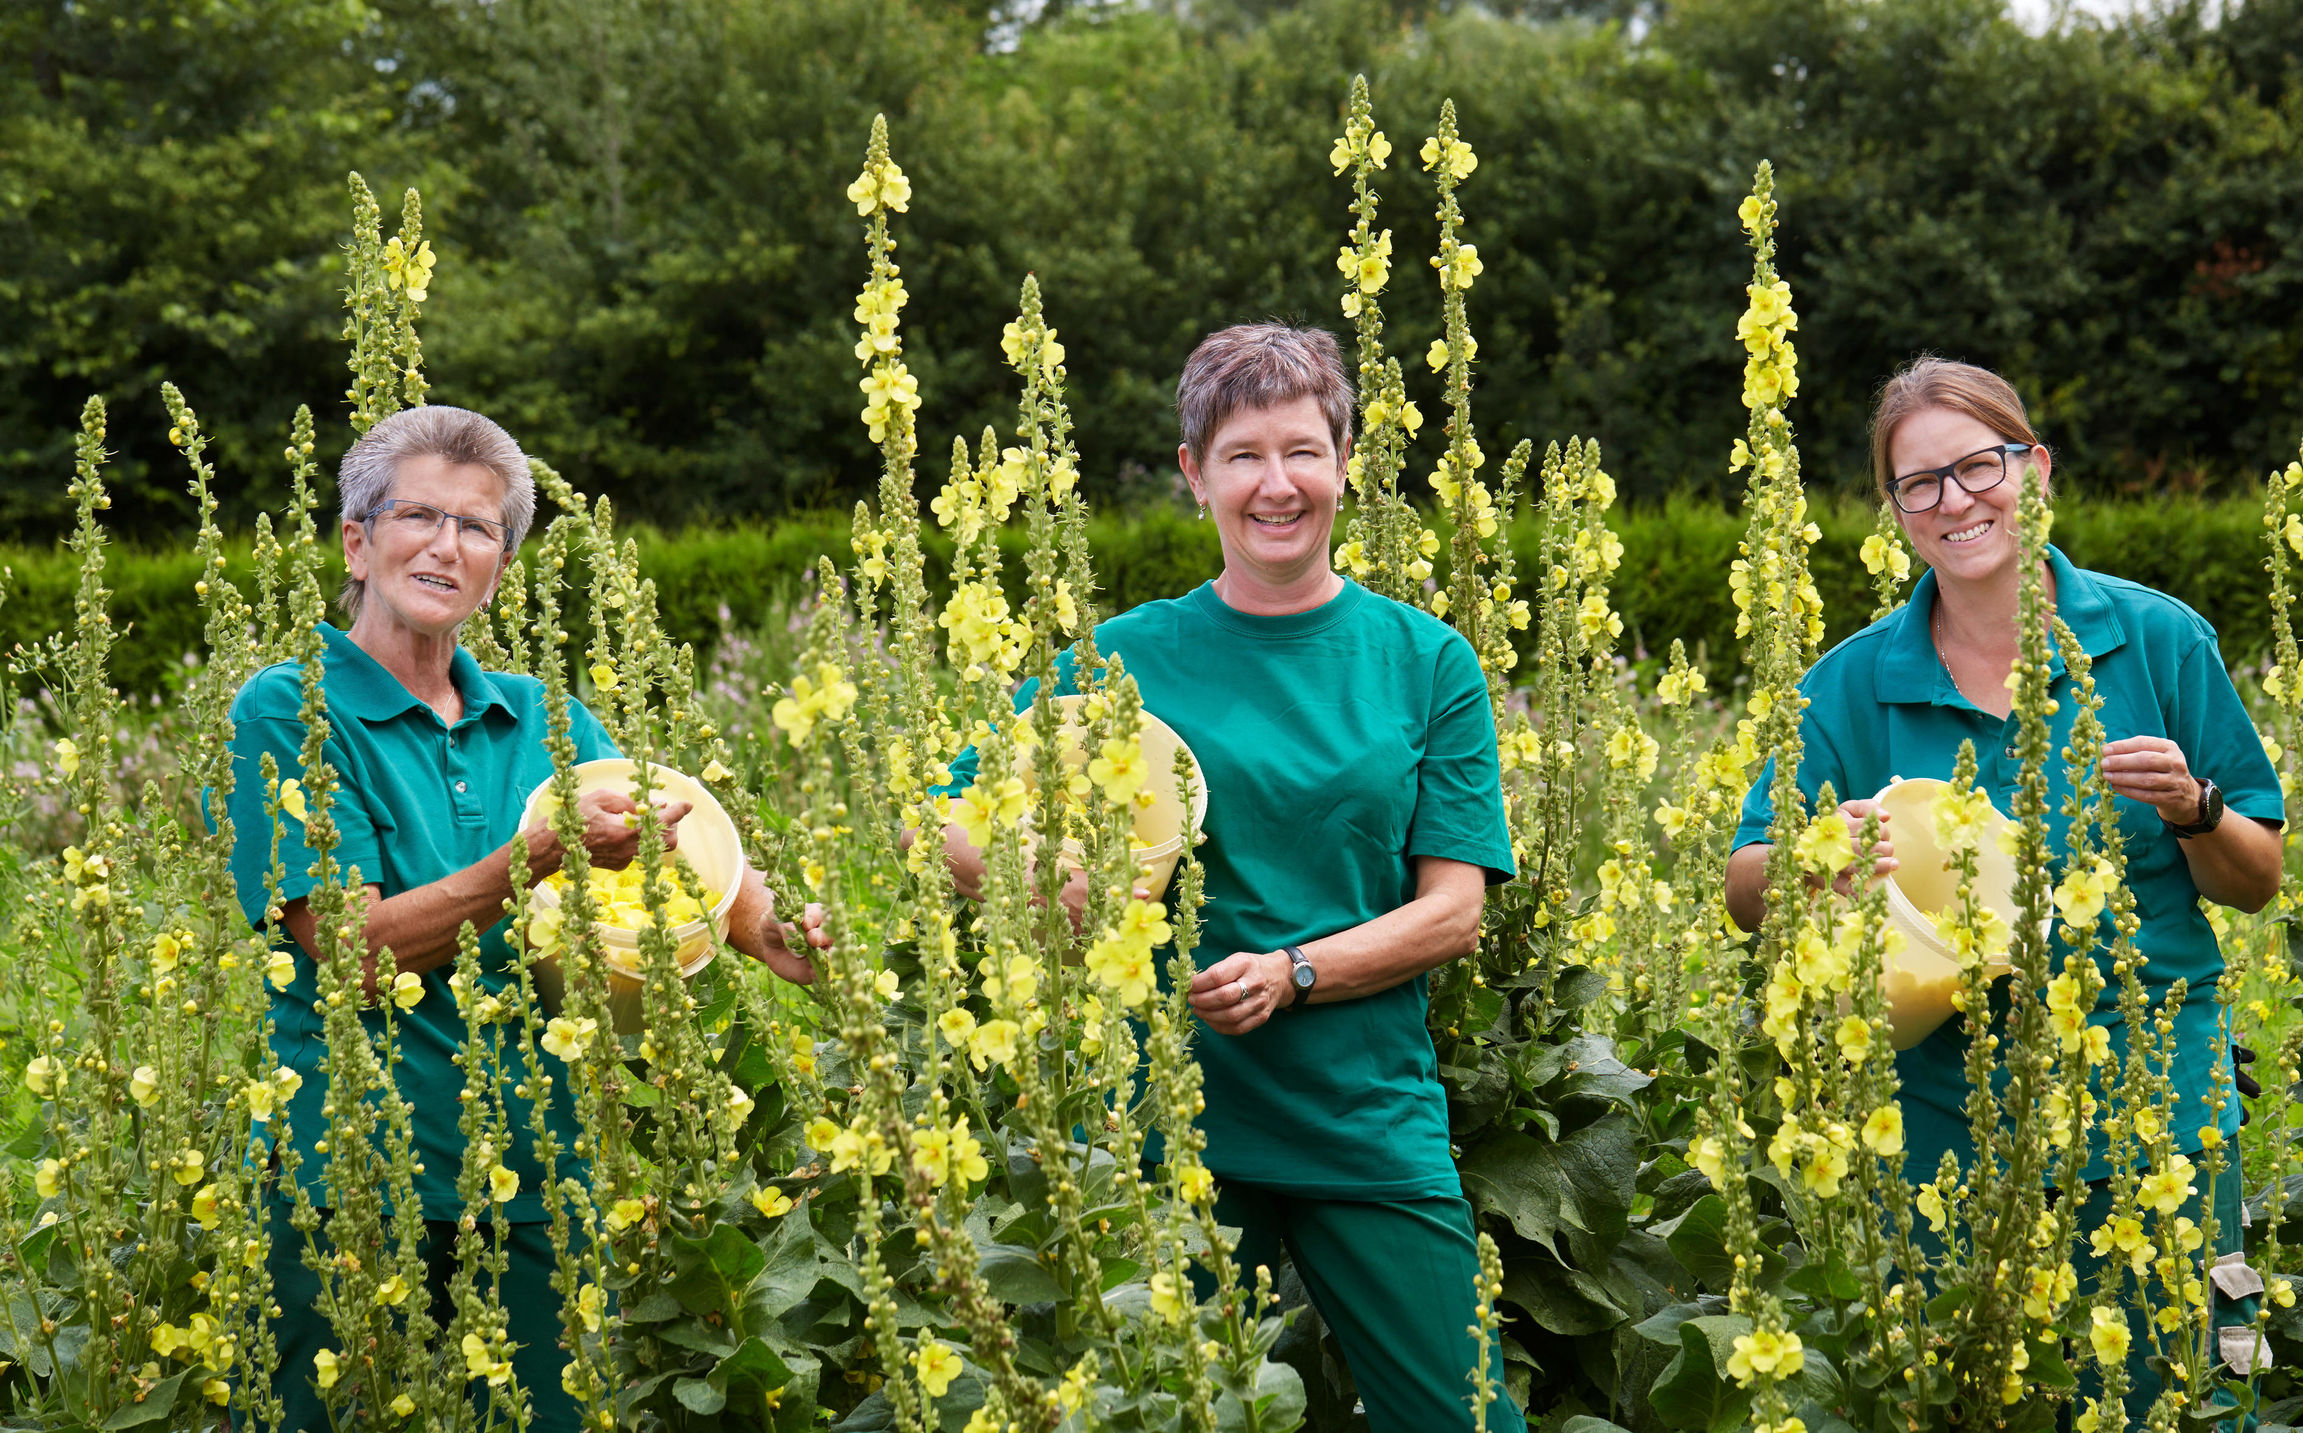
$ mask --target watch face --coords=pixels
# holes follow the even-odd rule
[[[1307,961],[1294,966],[1291,973],[1294,984],[1301,989],[1310,989],[1316,978],[1316,971]]]

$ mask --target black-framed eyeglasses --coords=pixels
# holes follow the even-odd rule
[[[1900,512],[1916,515],[1936,508],[1943,498],[1945,481],[1955,482],[1971,497],[1988,491],[2005,481],[2008,460],[2028,453],[2033,445],[2021,443],[2005,443],[1975,452],[1940,467],[1920,470],[1897,477],[1889,486],[1889,495]]]
[[[456,523],[459,543],[469,550],[509,551],[512,545],[509,527],[501,521],[451,513],[429,504],[414,500],[393,498],[380,503],[365,519],[372,526],[381,525],[386,532],[413,542],[429,542],[437,535],[443,524],[452,521]]]

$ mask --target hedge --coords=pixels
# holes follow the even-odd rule
[[[2258,660],[2269,644],[2262,526],[2258,503],[2246,498],[2215,501],[2181,499],[2142,504],[2066,500],[2059,505],[2055,538],[2073,561],[2166,591],[2201,611],[2222,634],[2225,656],[2235,664]],[[787,613],[820,553],[846,566],[848,520],[839,514],[812,514],[764,525],[639,534],[643,569],[657,584],[666,632],[708,650],[725,618],[737,629],[750,629]],[[1706,502],[1679,500],[1614,515],[1626,551],[1613,594],[1627,625],[1627,650],[1660,656],[1676,636],[1723,676],[1740,658],[1725,578],[1744,524],[1739,513]],[[122,690],[140,695],[167,690],[200,644],[201,612],[189,596],[198,565],[189,550],[110,549],[105,575],[120,630],[114,670]],[[1214,526],[1175,509],[1155,508],[1090,522],[1103,606],[1112,611],[1185,592],[1219,570],[1220,556]],[[33,643],[70,623],[77,573],[69,551],[0,550],[9,572],[0,606],[0,647]],[[1814,564],[1834,642],[1864,625],[1875,602],[1858,554],[1872,518],[1858,503],[1820,506]],[[1514,548],[1531,565],[1539,533],[1531,519],[1514,527]],[[948,567],[949,546],[930,540],[930,586],[940,586]],[[233,550],[228,574],[250,589],[247,549]]]

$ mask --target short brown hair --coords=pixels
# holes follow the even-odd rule
[[[1267,408],[1305,397],[1316,399],[1327,422],[1340,459],[1353,435],[1355,392],[1335,335],[1325,329],[1277,322],[1229,326],[1204,338],[1189,357],[1179,380],[1176,401],[1184,444],[1197,462],[1224,421],[1243,410]]]
[[[1942,408],[1971,416],[2007,441],[2042,446],[2014,386],[1997,374],[1977,366],[1927,355],[1909,362],[1883,385],[1875,402],[1871,430],[1875,491],[1881,503],[1889,500],[1888,484],[1893,480],[1889,451],[1894,432],[1903,420],[1927,408]]]

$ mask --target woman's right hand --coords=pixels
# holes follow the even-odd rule
[[[1859,799],[1843,802],[1837,810],[1846,823],[1851,844],[1860,840],[1865,821],[1876,812],[1880,823],[1879,838],[1871,849],[1871,874],[1873,879],[1882,879],[1898,868],[1888,827],[1890,812],[1874,799]],[[1859,851],[1857,859],[1839,872],[1833,880],[1833,890],[1852,899],[1856,894],[1855,879],[1864,859]]]
[[[602,787],[583,793],[577,809],[584,822],[582,841],[593,865],[610,870],[622,870],[638,858],[640,836],[638,818],[639,804],[622,791]],[[668,851],[677,848],[679,823],[694,808],[687,801],[660,799],[658,808],[664,848]]]

